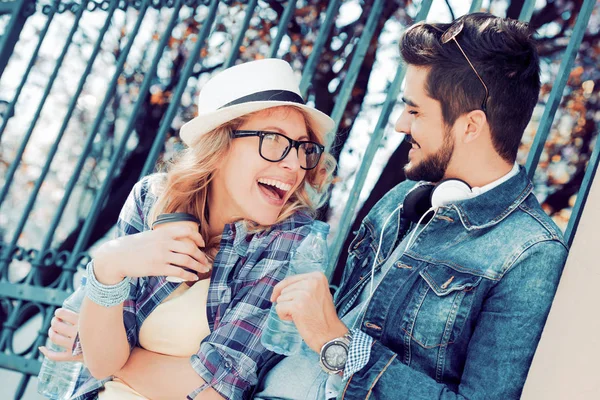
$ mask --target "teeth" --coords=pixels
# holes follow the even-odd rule
[[[288,191],[292,188],[292,186],[288,184],[276,180],[270,179],[260,178],[257,182],[276,187],[287,192]]]

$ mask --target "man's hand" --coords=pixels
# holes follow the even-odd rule
[[[334,306],[327,279],[323,273],[319,272],[312,273],[296,275],[285,279],[276,285],[271,297],[271,301],[276,302],[276,310],[280,318],[284,320],[293,320],[300,334],[308,346],[318,354],[326,342],[344,335],[349,330],[338,317]]]

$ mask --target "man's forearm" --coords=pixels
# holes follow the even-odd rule
[[[190,393],[205,383],[203,379],[198,375],[191,365],[188,357],[175,357],[156,353],[140,348],[135,348],[122,369],[114,374],[135,390],[146,397],[157,400],[164,399],[184,399]],[[213,388],[208,388],[199,394],[198,399],[222,400],[223,398]]]

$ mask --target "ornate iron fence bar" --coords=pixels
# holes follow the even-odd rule
[[[11,18],[7,27],[1,39],[0,46],[0,75],[1,77],[17,42],[26,20],[35,10],[35,2],[32,0],[13,0],[15,1],[5,3],[1,13],[11,11]]]
[[[258,0],[250,0],[249,4],[246,7],[245,15],[240,30],[237,34],[236,38],[233,43],[231,52],[229,57],[225,63],[223,68],[228,68],[233,66],[239,55],[241,45],[242,45],[245,34],[248,29],[251,20],[258,2]]]
[[[314,44],[310,55],[304,67],[302,77],[300,84],[300,90],[304,98],[306,96],[307,90],[312,80],[323,48],[326,42],[335,21],[335,17],[338,13],[341,4],[341,0],[331,0],[327,8],[325,18],[322,25],[319,30],[319,34]]]
[[[533,178],[536,169],[545,144],[550,131],[567,82],[585,32],[595,4],[595,0],[584,0],[582,5],[574,28],[553,86],[541,120],[532,145],[527,158],[526,167],[530,178]]]
[[[522,8],[519,16],[519,20],[524,21],[530,21],[534,11],[535,5],[535,0],[525,0],[525,2]]]
[[[117,2],[112,2],[105,21],[85,69],[81,77],[77,88],[70,102],[67,113],[57,136],[52,146],[49,150],[46,161],[32,191],[29,196],[28,201],[7,248],[7,253],[12,251],[17,245],[18,240],[22,233],[28,218],[32,210],[42,185],[50,169],[51,164],[55,156],[62,138],[75,109],[77,101],[83,89],[85,83],[92,69],[93,64],[101,48],[102,42],[111,22],[114,13],[118,4]],[[24,284],[30,284],[37,273],[37,268],[33,267],[27,277]],[[9,261],[2,260],[0,266],[0,270],[8,271],[4,267],[4,263]]]
[[[219,0],[212,0],[210,5],[209,12],[195,45],[187,60],[176,89],[170,100],[168,108],[162,121],[151,151],[147,159],[140,176],[140,178],[152,172],[159,153],[162,147],[168,131],[175,116],[188,81],[193,71],[193,69],[200,59],[201,49],[204,47],[210,28],[214,21]]]
[[[71,270],[75,270],[77,261],[74,256],[86,246],[94,224],[96,221],[110,187],[118,166],[124,153],[127,142],[134,128],[134,125],[146,96],[149,92],[150,86],[155,74],[163,52],[167,45],[172,32],[178,19],[179,12],[183,5],[183,0],[176,0],[173,9],[173,13],[169,21],[168,25],[164,30],[160,40],[157,46],[155,55],[151,65],[146,74],[139,92],[138,98],[131,113],[119,145],[112,157],[110,164],[106,173],[106,177],[94,200],[90,214],[86,220],[77,240],[71,257],[67,262],[66,269]],[[213,7],[216,8],[218,1],[213,1]]]
[[[406,72],[406,65],[403,62],[397,69],[396,75],[389,89],[375,128],[373,132],[357,173],[345,207],[338,226],[336,235],[333,241],[331,252],[332,258],[326,274],[330,279],[332,277],[338,262],[343,246],[352,224],[356,207],[369,170],[382,139],[390,116],[397,101]],[[425,20],[430,10],[432,4],[432,0],[425,0],[422,4],[415,21],[416,22]]]
[[[477,12],[481,10],[483,0],[473,0],[470,7],[469,12],[470,13],[472,13]]]
[[[52,6],[48,6],[48,16],[45,24],[38,36],[38,41],[23,75],[20,83],[16,90],[13,98],[9,104],[4,114],[2,123],[0,126],[0,141],[8,122],[14,113],[14,108],[18,100],[23,88],[36,61],[41,47],[47,34],[56,12],[57,1],[54,1]],[[4,72],[0,69],[0,76]],[[0,199],[0,204],[3,202]]]
[[[280,21],[278,25],[277,32],[276,36],[271,44],[269,55],[270,58],[275,58],[279,49],[281,42],[287,31],[288,26],[291,19],[295,10],[297,0],[288,0],[282,16]]]
[[[44,258],[49,251],[54,235],[78,180],[83,169],[83,167],[92,149],[94,139],[104,119],[104,113],[112,98],[120,76],[123,71],[128,56],[133,46],[134,40],[138,34],[145,15],[150,5],[150,0],[144,0],[137,6],[138,14],[136,22],[129,35],[129,38],[125,46],[120,52],[114,72],[110,82],[107,87],[105,96],[98,110],[90,132],[87,137],[80,156],[71,176],[65,188],[65,191],[63,196],[44,239],[38,255],[32,263],[32,273],[34,273],[34,283],[39,284],[35,279],[39,276],[33,270],[41,266]],[[69,288],[71,282],[69,281],[62,287]],[[118,0],[110,0],[118,3]]]
[[[73,41],[73,37],[79,26],[79,23],[85,9],[85,4],[87,4],[88,0],[83,0],[82,6],[77,9],[76,17],[65,43],[62,51],[56,63],[53,71],[46,86],[45,90],[39,103],[30,126],[23,139],[15,157],[6,175],[5,185],[0,193],[0,205],[2,205],[11,186],[15,172],[19,166],[26,147],[30,139],[46,101],[55,82],[66,55]]]
[[[359,70],[365,57],[374,33],[385,2],[382,0],[376,0],[369,11],[369,15],[364,29],[352,55],[352,59],[339,94],[337,98],[330,117],[335,121],[335,125],[333,131],[337,132],[342,117],[345,110],[355,83],[358,76]],[[333,141],[327,144],[328,151],[335,142],[335,138],[332,137]]]

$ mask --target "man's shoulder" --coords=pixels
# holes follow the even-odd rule
[[[540,271],[546,270],[552,264],[562,268],[568,253],[568,246],[560,229],[544,211],[532,192],[508,215],[494,226],[489,227],[488,240],[499,245],[495,248],[496,261],[489,264],[496,266],[496,272],[502,276],[515,266],[519,260],[523,261],[526,255],[535,255],[537,261],[542,254],[546,260],[553,260],[543,263],[547,265],[540,266]]]
[[[402,204],[408,192],[417,185],[417,182],[408,180],[405,180],[397,185],[386,193],[375,205],[369,213],[369,217],[373,218],[374,214],[385,212],[390,212]]]
[[[559,242],[567,249],[567,245],[561,230],[552,219],[543,209],[536,198],[533,193],[529,194],[507,220],[513,227],[514,231],[523,236],[523,239],[529,238],[531,241],[535,238],[546,241],[550,240]]]

